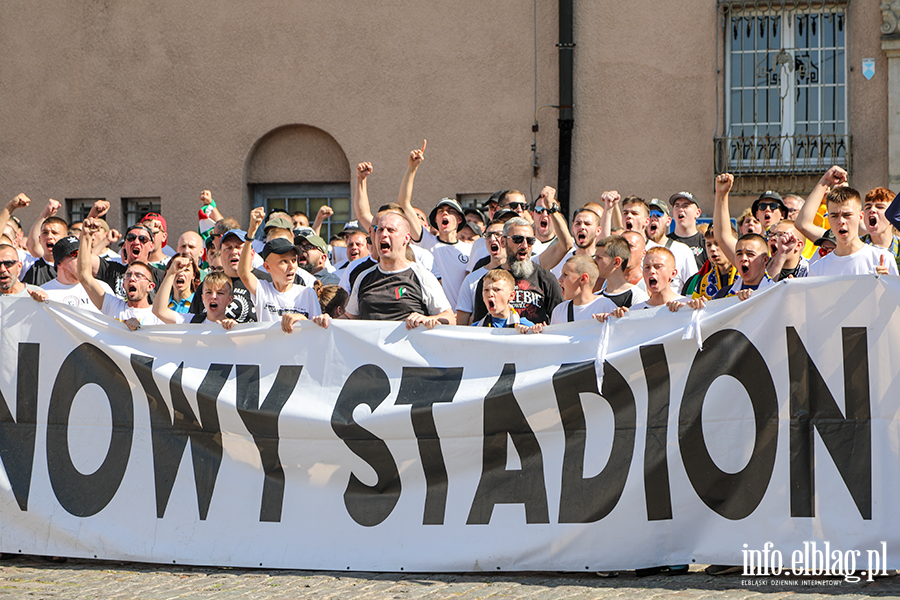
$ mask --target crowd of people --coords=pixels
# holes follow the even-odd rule
[[[463,208],[454,198],[443,198],[427,213],[412,205],[414,179],[425,158],[426,143],[410,152],[397,200],[372,209],[366,185],[374,167],[368,162],[358,164],[353,202],[356,219],[326,242],[320,235],[322,223],[333,213],[327,205],[319,211],[311,227],[305,213],[253,208],[245,231],[236,216],[222,216],[208,190],[202,191],[199,228],[182,233],[171,250],[165,217],[151,212],[121,234],[104,221],[109,202],[97,201],[84,221],[69,223],[57,215],[61,205],[51,199],[27,233],[13,213],[31,203],[20,193],[0,213],[0,293],[63,303],[103,313],[136,330],[145,325],[194,323],[230,329],[237,323],[280,321],[283,332],[292,333],[299,321],[310,320],[325,328],[334,318],[404,321],[408,329],[444,325],[513,328],[522,333],[540,333],[545,326],[588,319],[623,318],[627,312],[666,305],[672,311],[702,308],[707,302],[735,295],[742,300],[780,280],[810,276],[860,274],[898,275],[900,243],[893,227],[900,224],[900,208],[885,187],[862,194],[849,186],[848,173],[837,165],[826,171],[806,199],[766,190],[733,224],[728,198],[735,177],[724,172],[716,177],[712,225],[697,224],[702,212],[693,193],[672,193],[667,202],[608,191],[576,210],[568,224],[551,187],[544,187],[532,203],[518,190],[498,191],[479,207]]]
[[[327,328],[332,319],[405,320],[406,327],[467,326],[514,329],[523,334],[540,333],[545,326],[576,321],[626,318],[627,312],[657,307],[697,309],[731,295],[743,300],[778,281],[799,277],[869,274],[897,276],[900,263],[900,205],[889,190],[879,186],[864,195],[849,186],[848,173],[837,165],[826,171],[806,199],[766,190],[733,224],[728,198],[735,178],[727,172],[716,176],[714,212],[711,226],[697,224],[702,213],[695,195],[684,191],[672,194],[667,202],[609,191],[575,211],[567,224],[552,187],[544,187],[532,203],[518,190],[497,191],[482,206],[464,208],[452,197],[439,200],[428,214],[412,204],[415,177],[425,158],[425,144],[409,154],[397,201],[385,203],[372,212],[366,184],[374,169],[368,162],[358,164],[353,202],[356,219],[327,242],[320,235],[322,223],[333,213],[327,206],[319,211],[311,227],[306,214],[253,208],[245,231],[236,216],[222,216],[208,190],[202,192],[199,229],[182,233],[171,250],[165,217],[151,212],[120,234],[104,220],[110,204],[98,200],[82,222],[69,223],[57,215],[61,205],[50,199],[27,233],[13,213],[31,203],[20,193],[0,213],[0,294],[67,304],[108,315],[135,331],[146,325],[192,323],[229,330],[239,323],[277,321],[288,335],[305,319]],[[641,575],[660,571],[687,572],[687,564],[643,569]],[[713,564],[707,573],[726,574],[739,568]]]

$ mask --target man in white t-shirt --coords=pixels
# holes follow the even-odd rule
[[[891,275],[898,276],[898,271],[894,257],[888,250],[864,243],[859,237],[859,226],[863,217],[861,197],[858,190],[845,186],[833,188],[825,197],[830,227],[835,237],[836,247],[834,251],[814,263],[810,267],[810,276],[869,274]],[[834,185],[844,183],[835,180]]]
[[[95,306],[104,314],[123,322],[130,330],[134,331],[145,325],[163,324],[152,312],[149,297],[150,292],[155,286],[153,279],[153,268],[144,261],[133,261],[126,268],[122,282],[125,295],[125,301],[106,291],[99,281],[94,276],[92,270],[92,255],[91,251],[94,233],[101,228],[93,217],[84,219],[77,259],[79,280]]]
[[[94,305],[87,291],[81,284],[78,278],[78,264],[77,257],[81,241],[75,236],[68,236],[57,241],[53,247],[53,256],[58,276],[40,287],[46,292],[48,300],[61,303],[95,312],[99,312],[98,308]],[[104,282],[98,280],[106,293],[113,293],[112,289]]]

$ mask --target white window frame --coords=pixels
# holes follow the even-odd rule
[[[834,164],[847,166],[850,155],[849,120],[847,115],[849,70],[849,5],[839,2],[789,9],[768,2],[755,9],[743,10],[737,6],[725,13],[725,121],[726,133],[725,146],[718,149],[725,155],[716,159],[728,171],[750,175],[821,172]],[[757,118],[758,103],[757,94],[772,89],[772,85],[760,85],[758,76],[750,87],[741,81],[734,87],[732,80],[732,63],[734,53],[769,56],[770,65],[783,52],[787,52],[791,69],[785,64],[778,65],[779,95],[781,99],[779,130],[776,139],[770,138],[771,132],[759,133],[775,123]],[[820,34],[817,47],[796,48],[797,39],[796,24],[799,15],[816,16],[822,22],[829,13],[843,20],[843,46],[839,46],[837,35],[834,46],[824,46],[824,36]],[[754,47],[749,50],[734,50],[734,19],[745,17],[768,17],[781,16],[779,25],[780,49],[767,48],[768,36],[761,39],[754,29]],[[820,74],[826,51],[843,57],[843,68],[833,83],[825,83],[821,74],[817,83],[797,83],[798,57],[808,52],[819,52]],[[801,131],[797,119],[797,97],[799,88],[817,89],[818,119],[801,122],[818,127],[817,135]],[[732,94],[754,89],[753,123],[732,120]],[[824,119],[825,88],[836,88],[833,119]],[[817,149],[815,155],[797,156],[801,144],[810,149],[814,142]],[[825,125],[834,125],[834,133],[823,133]],[[747,126],[754,129],[752,136],[744,136]],[[761,63],[754,60],[757,71]],[[825,151],[825,145],[830,145],[830,150]]]

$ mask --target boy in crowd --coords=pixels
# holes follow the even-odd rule
[[[534,323],[520,316],[515,309],[511,307],[510,303],[515,296],[515,280],[509,272],[499,268],[490,270],[483,278],[482,297],[488,313],[484,318],[472,324],[472,326],[499,328],[514,328],[520,333],[528,333]]]
[[[121,321],[132,331],[139,329],[143,325],[163,324],[152,312],[149,294],[155,287],[153,280],[153,268],[142,260],[133,260],[127,265],[122,281],[126,300],[105,291],[100,281],[94,277],[92,260],[99,260],[91,252],[93,233],[100,229],[94,218],[87,218],[84,222],[77,258],[79,280],[88,294],[93,304],[104,314]]]
[[[738,276],[731,287],[724,287],[716,294],[717,298],[739,294],[743,299],[765,282],[766,286],[770,280],[766,274],[766,268],[768,261],[768,243],[761,235],[752,233],[742,235],[736,240],[730,223],[729,194],[735,178],[731,173],[722,173],[716,177],[715,184],[716,193],[713,228],[718,245],[730,262],[737,268]]]
[[[645,284],[649,297],[646,301],[632,305],[630,310],[638,310],[667,305],[670,311],[676,312],[686,303],[679,301],[684,299],[671,288],[671,282],[677,273],[676,265],[674,256],[670,250],[661,246],[656,246],[648,249],[644,257],[642,265]]]
[[[899,275],[894,257],[888,250],[864,243],[858,236],[859,225],[863,217],[861,199],[858,191],[849,187],[835,187],[826,196],[828,215],[831,230],[834,234],[836,246],[834,251],[814,263],[810,268],[810,276],[866,274],[877,273],[881,275]],[[806,205],[818,204],[818,199],[811,195]],[[802,218],[806,206],[801,211]]]
[[[237,323],[256,322],[257,318],[253,296],[245,286],[238,273],[238,267],[245,242],[247,238],[246,233],[238,229],[233,229],[221,236],[220,245],[220,251],[217,255],[214,248],[211,253],[214,258],[210,258],[210,272],[221,267],[222,272],[231,279],[233,300],[226,309],[227,318],[234,319]],[[202,302],[193,302],[189,311],[193,314],[200,314],[205,310]],[[205,279],[195,293],[202,298],[205,286]]]
[[[703,234],[698,231],[697,220],[701,214],[701,210],[694,196],[688,192],[678,192],[669,198],[675,223],[674,232],[668,234],[667,238],[686,244],[692,251],[694,255],[697,269],[701,268],[708,258],[705,249],[705,242]],[[689,275],[685,273],[685,278]]]
[[[593,290],[600,275],[599,269],[593,258],[583,255],[577,255],[569,258],[564,264],[559,281],[563,294],[564,302],[560,303],[553,311],[550,323],[552,325],[569,322],[592,319],[601,313],[613,313],[617,307],[608,297],[594,295]]]
[[[186,257],[176,256],[170,262],[168,269],[154,301],[152,311],[163,322],[167,324],[201,323],[206,324],[219,324],[226,330],[231,329],[237,322],[226,317],[226,311],[233,298],[231,280],[222,272],[209,273],[206,279],[202,300],[206,312],[196,314],[177,312],[171,309],[168,305],[167,299],[171,294],[175,279],[178,274],[186,269],[191,269],[190,259]]]
[[[238,270],[242,282],[253,298],[258,320],[264,322],[280,320],[283,328],[291,328],[296,321],[311,318],[322,313],[315,290],[307,286],[295,285],[294,280],[298,265],[297,259],[298,250],[292,243],[281,237],[276,238],[266,243],[261,254],[264,269],[272,278],[271,282],[259,279],[252,271],[252,240],[258,228],[262,224],[264,216],[262,209],[254,209],[250,216],[250,224],[240,256]]]
[[[487,249],[490,260],[486,265],[477,269],[467,276],[459,290],[456,314],[456,324],[464,326],[471,324],[471,317],[474,310],[474,296],[479,282],[484,275],[491,270],[499,267],[506,260],[506,247],[503,237],[503,231],[504,223],[497,221],[492,221],[485,230],[483,244]]]
[[[629,266],[632,255],[632,250],[627,240],[622,236],[609,236],[597,242],[596,246],[595,261],[599,271],[599,278],[605,279],[605,286],[599,293],[608,298],[618,307],[628,308],[649,298],[646,292],[626,279],[625,273]],[[626,233],[642,238],[644,237],[635,231]],[[642,256],[636,260],[641,260]]]
[[[354,282],[344,317],[351,319],[390,320],[405,320],[408,330],[422,325],[430,329],[442,322],[448,324],[455,320],[451,307],[439,283],[432,273],[419,264],[408,259],[406,254],[411,238],[409,221],[402,215],[392,212],[386,212],[380,215],[377,227],[374,232],[374,247],[379,259],[377,265],[371,267],[359,275]]]
[[[562,294],[558,282],[549,271],[532,259],[532,248],[535,240],[531,223],[522,218],[514,217],[505,223],[503,231],[506,248],[506,259],[501,268],[510,272],[515,280],[515,296],[512,305],[520,315],[533,323],[540,324],[549,322],[552,311],[562,300]],[[473,320],[479,321],[488,313],[481,296],[482,283],[480,281],[476,289]]]
[[[71,235],[58,240],[53,248],[54,265],[56,265],[57,277],[41,286],[50,301],[62,303],[94,312],[100,311],[93,303],[86,289],[80,284],[77,258],[80,246],[80,239]],[[112,289],[104,282],[99,282],[105,293],[112,293]],[[102,219],[96,219],[97,223]]]
[[[867,233],[861,238],[864,243],[888,250],[893,256],[896,264],[900,269],[900,239],[894,233],[891,223],[887,218],[885,213],[893,198],[893,192],[883,187],[877,187],[866,194],[863,205],[864,219],[863,223]]]
[[[704,234],[705,238],[709,269],[700,273],[688,283],[686,294],[690,294],[691,298],[703,298],[707,300],[714,298],[722,288],[731,288],[737,275],[737,270],[721,250],[715,238],[714,227],[709,227]],[[736,233],[732,228],[731,233],[733,237],[737,237]]]

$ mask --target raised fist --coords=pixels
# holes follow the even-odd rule
[[[727,194],[732,188],[734,180],[734,176],[729,173],[722,173],[715,178],[715,189],[717,194]]]
[[[373,165],[369,162],[360,162],[357,167],[357,177],[358,181],[362,181],[366,179],[373,171]]]
[[[20,193],[12,200],[7,204],[7,209],[10,214],[14,212],[15,210],[29,206],[30,200],[24,193]]]
[[[213,199],[210,190],[203,190],[200,195],[200,200],[205,207],[211,203]]]

